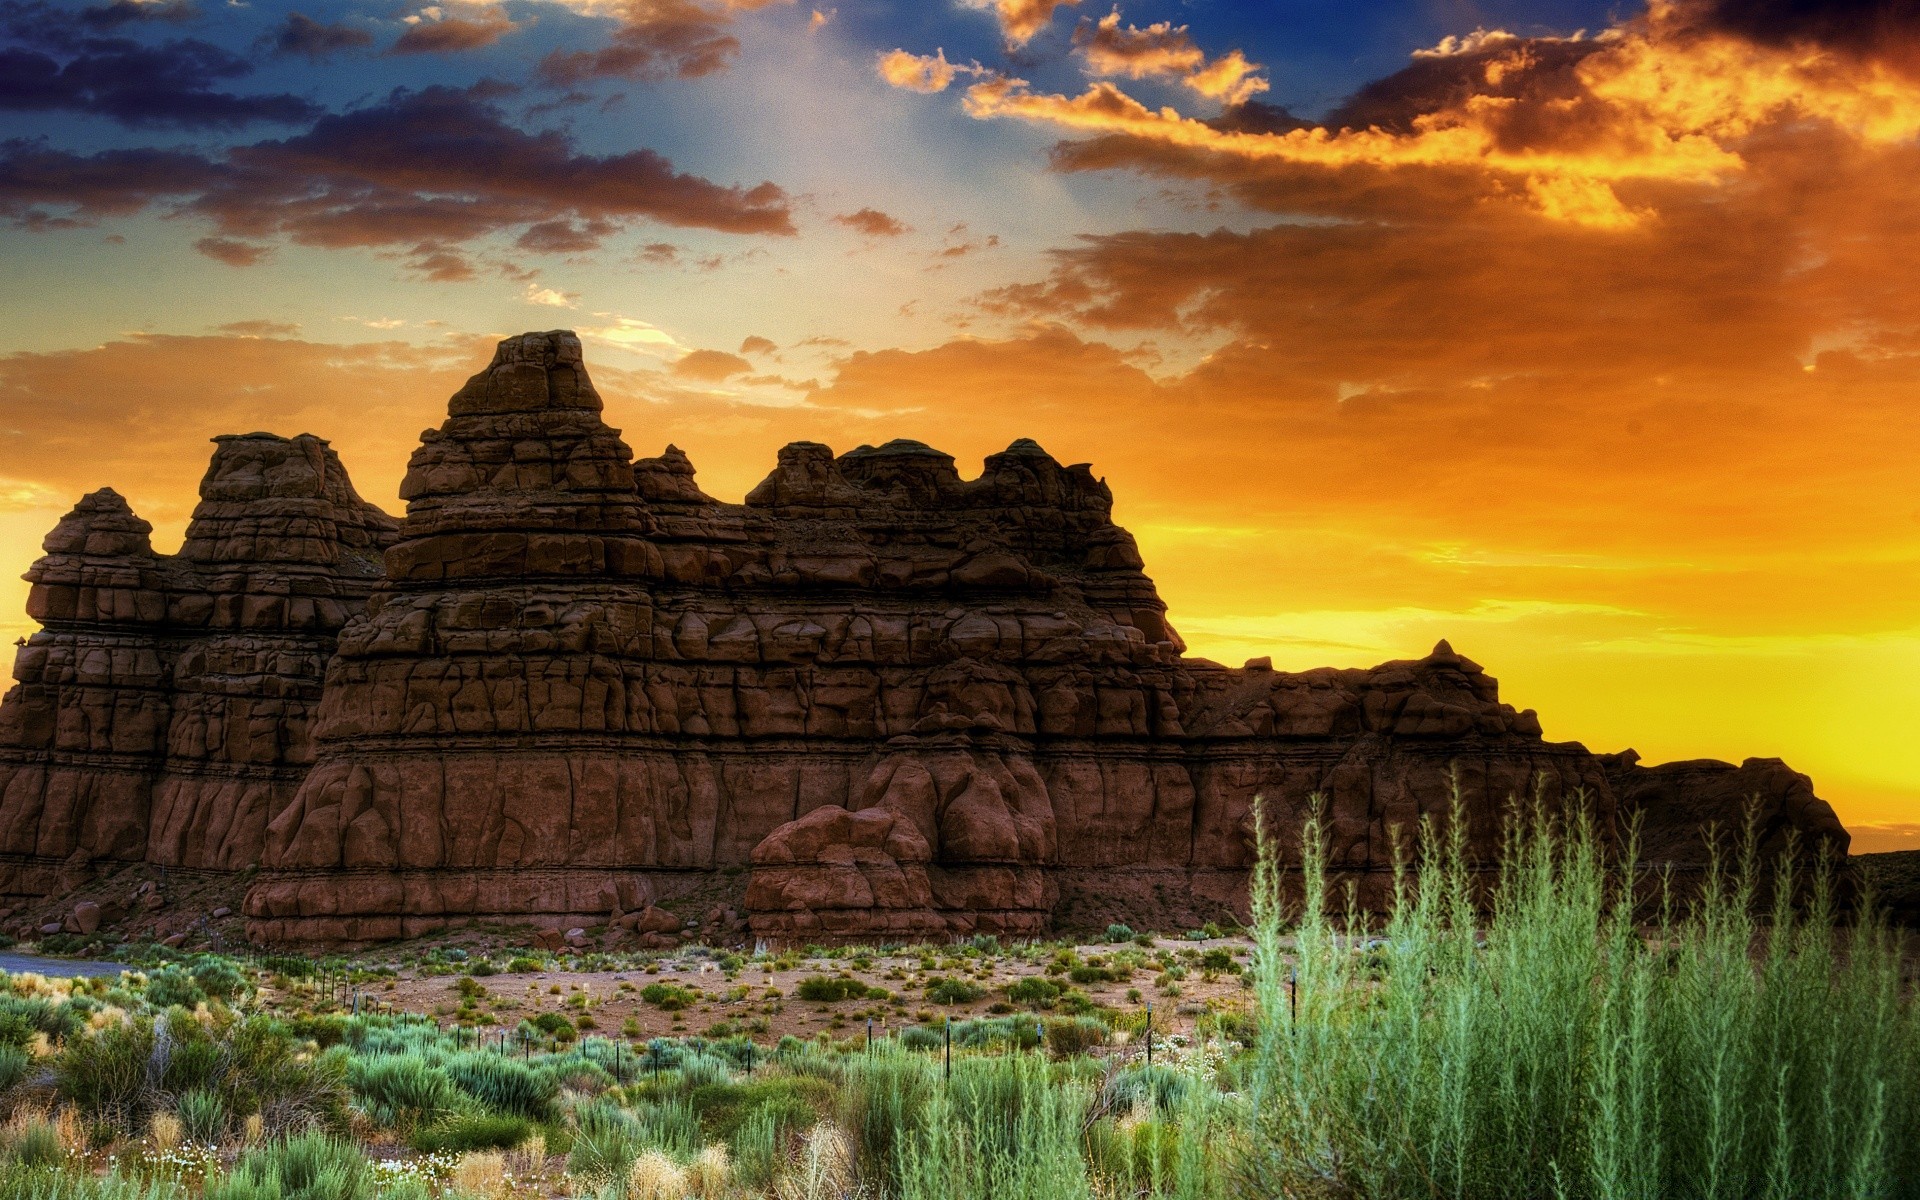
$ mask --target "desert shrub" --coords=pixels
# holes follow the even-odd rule
[[[846,976],[821,976],[817,975],[802,979],[796,988],[796,994],[800,999],[816,1002],[837,1002],[852,998],[864,998],[867,993],[867,986],[859,980]]]
[[[526,1024],[532,1028],[563,1043],[572,1042],[578,1038],[577,1028],[562,1014],[555,1012],[543,1012],[530,1019]]]
[[[207,1185],[206,1200],[371,1200],[376,1191],[375,1176],[363,1153],[353,1143],[336,1140],[319,1133],[308,1133],[244,1153],[229,1174]]]
[[[597,1100],[576,1110],[572,1127],[572,1146],[566,1165],[567,1172],[593,1183],[623,1178],[646,1145],[641,1125],[633,1114],[606,1100]]]
[[[560,1084],[551,1072],[505,1056],[483,1052],[471,1052],[451,1057],[443,1067],[456,1087],[497,1113],[538,1121],[548,1119]]]
[[[1242,973],[1242,965],[1225,946],[1206,949],[1201,955],[1200,964],[1203,970],[1222,971],[1234,974]]]
[[[25,1080],[32,1070],[32,1058],[26,1051],[15,1046],[0,1043],[0,1097]]]
[[[112,1172],[102,1176],[45,1166],[33,1166],[11,1163],[0,1168],[0,1195],[10,1200],[183,1200],[184,1193],[178,1182],[168,1178],[139,1179]]]
[[[1122,943],[1131,942],[1136,935],[1131,927],[1123,923],[1113,923],[1107,927],[1104,940],[1109,943]]]
[[[424,1153],[462,1152],[513,1149],[526,1139],[534,1127],[525,1117],[500,1113],[455,1113],[432,1124],[419,1128],[409,1140],[410,1147]]]
[[[897,1040],[902,1047],[909,1050],[922,1051],[940,1048],[944,1045],[945,1038],[942,1031],[928,1026],[909,1026],[898,1033]]]
[[[1081,1132],[1091,1097],[1088,1088],[1072,1079],[1054,1080],[1044,1059],[1031,1053],[973,1057],[957,1062],[950,1086],[933,1091],[918,1122],[902,1139],[897,1157],[900,1200],[1065,1200],[1093,1195]]]
[[[64,1164],[68,1157],[67,1148],[55,1127],[44,1120],[34,1120],[25,1124],[9,1141],[6,1147],[6,1154],[9,1161],[24,1167],[52,1167]]]
[[[1182,1103],[1192,1082],[1191,1077],[1176,1069],[1160,1064],[1149,1066],[1143,1063],[1136,1063],[1118,1070],[1106,1083],[1100,1098],[1103,1106],[1119,1112],[1143,1108],[1158,1111],[1175,1109]]]
[[[196,1088],[181,1095],[176,1106],[176,1114],[188,1139],[202,1145],[218,1143],[226,1123],[227,1111],[225,1103],[217,1092]]]
[[[642,1001],[668,1011],[678,1011],[686,1008],[697,1000],[697,996],[689,989],[677,984],[662,982],[652,982],[643,987],[640,994]]]
[[[1094,1017],[1053,1018],[1045,1022],[1046,1047],[1057,1056],[1066,1057],[1085,1053],[1107,1043],[1111,1030],[1102,1022]]]
[[[249,990],[249,982],[241,970],[229,961],[219,958],[209,958],[196,965],[191,972],[193,983],[209,997],[225,1000],[231,999]]]
[[[354,1058],[349,1068],[348,1081],[358,1105],[378,1127],[412,1129],[422,1123],[431,1122],[454,1108],[458,1091],[447,1072],[418,1055],[409,1053]]]
[[[981,998],[985,993],[981,987],[964,980],[945,977],[934,977],[926,983],[925,994],[929,1002],[947,1005],[954,1005],[971,1003]]]
[[[696,1052],[682,1056],[679,1066],[682,1087],[689,1090],[709,1085],[726,1082],[731,1076],[729,1065],[725,1059],[703,1052]]]
[[[1578,812],[1559,822],[1536,813],[1509,829],[1489,915],[1477,912],[1457,799],[1448,837],[1422,832],[1420,871],[1397,890],[1374,974],[1336,933],[1326,911],[1324,827],[1310,819],[1303,842],[1304,907],[1296,931],[1297,983],[1261,966],[1254,990],[1262,1032],[1249,1085],[1259,1102],[1240,1182],[1253,1193],[1326,1191],[1382,1197],[1842,1196],[1915,1194],[1920,1166],[1920,1011],[1901,981],[1901,952],[1870,907],[1836,935],[1830,871],[1799,879],[1791,857],[1776,866],[1770,919],[1761,927],[1760,869],[1750,836],[1736,869],[1714,864],[1687,912],[1646,937],[1636,902],[1645,881],[1609,865],[1637,857],[1605,847]],[[1270,850],[1260,856],[1255,890],[1257,964],[1282,963],[1277,875]]]
[[[824,1080],[810,1077],[782,1075],[743,1083],[715,1083],[699,1087],[690,1094],[689,1103],[700,1124],[704,1140],[733,1142],[740,1127],[761,1112],[773,1113],[773,1123],[784,1129],[808,1128],[831,1107],[835,1088]]]
[[[198,985],[191,974],[180,966],[167,966],[154,971],[149,977],[144,993],[147,1002],[155,1008],[182,1007],[190,1009],[206,1001],[207,995]]]
[[[517,956],[509,960],[506,972],[514,974],[534,973],[543,970],[543,964],[539,959],[523,956]]]
[[[897,1191],[899,1140],[918,1123],[922,1112],[939,1085],[939,1065],[926,1057],[893,1047],[882,1047],[872,1054],[851,1058],[846,1062],[838,1099],[839,1124],[853,1138],[856,1165],[874,1191],[891,1194]]]
[[[1060,985],[1042,976],[1030,976],[1019,980],[1008,986],[1007,994],[1010,1001],[1038,1009],[1050,1008],[1062,993]]]
[[[59,1094],[73,1102],[87,1116],[110,1121],[125,1131],[137,1128],[151,1102],[147,1071],[154,1049],[153,1020],[144,1017],[110,1024],[87,1035],[69,1038],[54,1061],[54,1075]]]

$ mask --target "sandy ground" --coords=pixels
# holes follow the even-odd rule
[[[1158,1036],[1191,1033],[1197,1019],[1210,1010],[1245,1011],[1252,1000],[1240,974],[1203,971],[1197,959],[1208,950],[1225,949],[1243,967],[1250,944],[1243,939],[1162,940],[1144,955],[1167,952],[1186,970],[1184,979],[1156,981],[1158,962],[1135,968],[1128,979],[1071,984],[1065,974],[1047,974],[1051,951],[1028,962],[1009,954],[965,958],[942,947],[927,954],[851,954],[841,959],[803,959],[796,965],[748,961],[730,973],[703,949],[663,955],[649,964],[623,970],[584,971],[550,970],[479,977],[431,974],[417,966],[399,969],[396,978],[360,981],[362,1009],[430,1014],[444,1025],[469,1025],[486,1038],[550,1011],[592,1023],[582,1032],[631,1039],[743,1033],[766,1045],[790,1034],[805,1038],[824,1032],[836,1038],[865,1037],[869,1019],[876,1038],[912,1025],[993,1015],[991,1007],[1007,1003],[1006,988],[1022,978],[1037,976],[1082,989],[1095,1004],[1143,1019],[1150,1003]],[[827,1002],[804,1001],[798,994],[803,979],[844,975],[891,993],[890,999],[861,998]],[[284,988],[266,987],[259,1002],[278,1011],[311,1010],[328,1004],[311,983],[288,981]],[[984,991],[978,1000],[963,1004],[938,1004],[924,995],[929,980],[963,979]],[[685,1008],[673,1011],[642,999],[642,990],[652,983],[674,984],[696,994]],[[1086,944],[1074,948],[1079,959],[1113,965],[1115,946]],[[481,989],[462,1011],[461,980]],[[1029,1014],[1043,1018],[1065,1010]]]

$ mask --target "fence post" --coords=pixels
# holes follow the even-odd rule
[[[944,1049],[944,1080],[950,1083],[951,1073],[951,1018],[949,1014],[945,1020]]]
[[[1145,1034],[1146,1038],[1146,1062],[1149,1069],[1152,1064],[1152,1036],[1153,1032],[1152,1017],[1152,1005],[1150,1000],[1147,1005],[1147,1018]]]

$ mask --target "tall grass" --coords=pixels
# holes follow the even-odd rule
[[[1775,867],[1769,919],[1759,921],[1761,876],[1750,835],[1734,868],[1717,863],[1686,908],[1667,896],[1651,929],[1640,922],[1650,883],[1612,865],[1601,839],[1578,812],[1557,819],[1537,810],[1511,822],[1488,914],[1478,911],[1458,800],[1444,831],[1422,826],[1415,869],[1403,863],[1382,938],[1367,939],[1355,917],[1339,932],[1329,910],[1322,824],[1310,817],[1304,838],[1303,895],[1292,955],[1286,954],[1280,872],[1264,843],[1254,885],[1261,1035],[1251,1074],[1252,1139],[1237,1180],[1249,1194],[1612,1199],[1920,1196],[1920,1006],[1903,990],[1898,945],[1869,907],[1838,929],[1830,866],[1797,880],[1791,854]]]

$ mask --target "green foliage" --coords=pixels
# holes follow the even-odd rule
[[[802,1000],[831,1003],[853,998],[864,998],[867,993],[867,985],[849,976],[826,976],[814,975],[801,980],[796,989],[796,995]]]
[[[964,980],[939,976],[928,980],[924,993],[929,1002],[947,1005],[954,1005],[971,1003],[981,998],[985,993],[983,988]]]
[[[557,1012],[541,1013],[530,1019],[528,1023],[532,1028],[563,1043],[575,1041],[578,1036],[577,1029],[568,1018]]]
[[[905,1049],[917,1051],[936,1049],[942,1047],[945,1039],[941,1030],[926,1026],[910,1026],[900,1031],[896,1040]]]
[[[205,1200],[372,1200],[376,1191],[375,1176],[363,1153],[356,1146],[316,1133],[308,1133],[243,1154],[229,1174],[209,1184]]]
[[[411,1147],[424,1153],[461,1152],[494,1149],[509,1149],[520,1144],[532,1132],[533,1126],[525,1117],[498,1113],[456,1113],[431,1125],[419,1128],[409,1140]]]
[[[10,1200],[184,1200],[184,1194],[178,1182],[168,1178],[141,1180],[111,1172],[103,1176],[41,1165],[30,1165],[15,1162],[0,1166],[0,1195]]]
[[[347,1078],[357,1104],[378,1127],[410,1130],[443,1116],[455,1106],[458,1090],[446,1071],[417,1054],[407,1053],[353,1058]]]
[[[32,1059],[26,1051],[12,1045],[0,1044],[0,1096],[2,1096],[27,1078],[32,1069]]]
[[[1109,943],[1120,943],[1131,942],[1136,936],[1134,930],[1129,926],[1123,923],[1114,923],[1107,927],[1104,940]]]
[[[1060,985],[1042,976],[1027,976],[1007,986],[1007,994],[1010,1001],[1038,1009],[1051,1008],[1063,991]]]
[[[1225,947],[1214,947],[1206,950],[1201,954],[1200,965],[1203,970],[1220,971],[1235,974],[1241,973],[1243,967],[1234,957],[1231,951]]]
[[[444,1068],[455,1086],[496,1113],[537,1121],[549,1119],[559,1084],[552,1072],[503,1055],[477,1051],[457,1055],[447,1060]]]
[[[223,1000],[230,1000],[248,991],[250,987],[248,979],[234,964],[223,958],[210,957],[197,964],[191,971],[192,981],[206,996]]]
[[[1389,1199],[1414,1196],[1595,1198],[1916,1196],[1920,1187],[1920,1007],[1902,984],[1899,948],[1870,910],[1836,936],[1829,869],[1798,880],[1790,857],[1778,863],[1770,921],[1757,923],[1761,873],[1750,835],[1736,871],[1715,865],[1685,920],[1669,904],[1648,933],[1636,902],[1654,889],[1608,868],[1612,858],[1578,812],[1561,822],[1537,812],[1509,831],[1489,918],[1480,917],[1458,801],[1446,835],[1422,830],[1418,875],[1402,872],[1393,911],[1370,962],[1335,931],[1326,911],[1324,829],[1316,818],[1306,832],[1295,995],[1281,971],[1279,876],[1265,854],[1256,883],[1256,996],[1262,1033],[1251,1078],[1255,1118],[1241,1183],[1261,1195],[1327,1190]]]
[[[154,1050],[154,1021],[143,1017],[111,1024],[88,1035],[69,1038],[54,1062],[54,1075],[59,1094],[74,1103],[87,1116],[110,1121],[125,1129],[136,1128],[150,1105],[147,1069]]]
[[[188,1139],[197,1144],[206,1145],[215,1144],[219,1141],[227,1120],[227,1107],[218,1092],[196,1088],[181,1095],[176,1107],[176,1114]]]
[[[149,977],[144,993],[147,1003],[156,1008],[176,1006],[190,1009],[206,1001],[208,997],[189,972],[180,966],[167,966],[153,972]]]
[[[1105,1023],[1095,1018],[1082,1016],[1050,1019],[1045,1022],[1046,1047],[1056,1056],[1065,1057],[1086,1053],[1105,1044],[1109,1039],[1111,1032]]]
[[[507,966],[507,973],[517,974],[534,973],[544,969],[543,963],[538,959],[525,956],[516,956],[510,960]]]
[[[28,1123],[6,1145],[6,1156],[10,1162],[27,1168],[59,1166],[67,1161],[67,1152],[57,1130],[50,1124],[40,1119]]]
[[[693,1004],[698,998],[694,992],[678,984],[662,982],[652,982],[643,987],[640,994],[642,1001],[668,1011],[679,1011]]]

